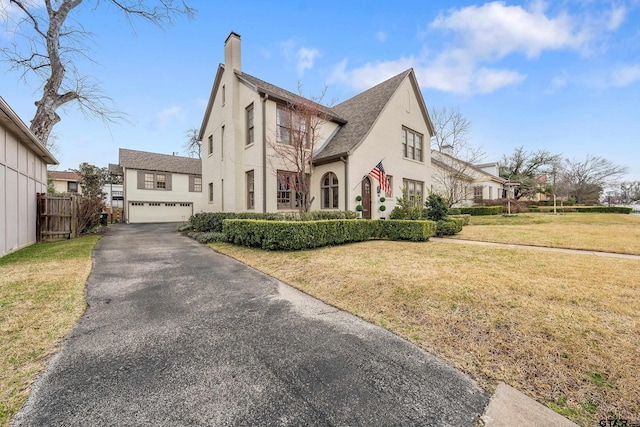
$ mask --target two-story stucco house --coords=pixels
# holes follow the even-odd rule
[[[112,173],[123,176],[123,189],[124,221],[130,223],[185,222],[195,213],[201,212],[202,188],[201,163],[199,159],[139,151],[120,148],[119,153],[119,165],[109,165],[109,169]]]
[[[430,191],[439,194],[446,196],[452,205],[457,207],[464,206],[470,206],[483,200],[494,200],[506,197],[506,191],[505,186],[506,180],[498,175],[499,167],[498,163],[472,164],[457,158],[443,151],[432,150],[431,154],[432,172],[432,185]]]
[[[388,212],[379,211],[384,186],[369,174],[381,160],[388,178],[392,194],[386,194],[385,208],[392,209],[404,186],[411,198],[421,203],[430,184],[430,140],[434,130],[413,70],[409,69],[331,108],[317,105],[318,110],[325,118],[317,134],[310,179],[311,210],[355,210],[358,204],[363,204],[363,218],[385,217]],[[283,128],[287,107],[308,100],[243,72],[241,68],[241,36],[231,31],[224,45],[224,63],[219,65],[199,134],[202,145],[203,208],[207,211],[233,211],[278,212],[297,211],[297,200],[290,180],[294,172],[280,157],[273,144],[286,144],[287,131]]]
[[[14,250],[36,243],[37,209],[37,193],[47,193],[47,165],[59,164],[53,156],[29,129],[4,100],[0,96],[0,257]]]

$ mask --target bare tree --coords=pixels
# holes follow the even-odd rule
[[[295,192],[295,205],[300,213],[308,212],[314,199],[310,196],[311,190],[310,181],[313,165],[314,152],[319,141],[321,128],[330,118],[322,104],[327,88],[325,87],[320,96],[308,98],[300,96],[289,102],[283,107],[278,108],[275,140],[269,139],[268,144],[275,154],[275,158],[270,158],[270,164],[277,176],[279,193]],[[303,92],[300,84],[299,84],[299,93]]]
[[[472,182],[477,172],[473,165],[481,162],[485,155],[481,147],[475,147],[467,140],[471,124],[457,109],[442,107],[429,112],[435,129],[435,134],[432,140],[432,159],[436,167],[432,177],[436,192],[444,196],[447,200],[449,207],[461,203],[469,198],[469,183]]]
[[[558,170],[561,159],[560,155],[554,154],[542,149],[529,152],[522,146],[516,148],[510,156],[504,155],[500,167],[500,176],[506,179],[520,182],[520,186],[515,189],[515,198],[519,199],[522,197],[532,197],[539,192],[549,192],[554,193],[558,184],[557,179]],[[541,185],[539,177],[547,177],[547,183],[552,182],[550,186]]]
[[[82,75],[75,66],[79,58],[93,60],[87,53],[86,42],[92,36],[81,23],[73,19],[73,12],[84,0],[44,0],[44,3],[25,0],[10,0],[0,11],[0,17],[4,17],[8,33],[14,33],[13,42],[7,47],[0,48],[0,54],[10,65],[10,70],[19,72],[24,80],[33,73],[42,83],[42,94],[40,99],[35,102],[36,112],[31,122],[31,130],[45,145],[49,147],[49,138],[54,127],[61,119],[56,111],[62,106],[74,102],[83,113],[110,122],[122,117],[110,106],[111,101],[101,90],[97,82],[89,76]],[[121,12],[130,20],[138,18],[163,28],[171,24],[174,18],[180,15],[193,16],[196,11],[189,7],[184,0],[158,0],[154,1],[134,0],[106,0],[92,5],[94,12],[102,8],[112,7]],[[15,19],[12,11],[20,12]]]
[[[202,142],[199,138],[199,128],[193,127],[186,131],[186,141],[184,147],[186,151],[188,156],[191,157],[201,159],[201,146]]]
[[[562,178],[565,184],[569,189],[570,196],[573,196],[578,204],[598,202],[602,190],[608,185],[613,185],[622,175],[626,174],[628,170],[626,166],[620,166],[602,157],[587,155],[584,161],[565,159],[563,166]]]

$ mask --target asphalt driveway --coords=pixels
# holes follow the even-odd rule
[[[476,417],[482,414],[489,397],[471,379],[395,335],[322,303],[263,274],[176,233],[174,224],[116,225],[96,246],[93,271],[89,279],[87,292],[88,310],[64,341],[62,348],[32,389],[28,403],[13,421],[16,426],[92,425],[217,426],[472,426]]]

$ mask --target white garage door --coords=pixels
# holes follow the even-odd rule
[[[192,203],[183,203],[147,202],[129,202],[129,223],[147,223],[170,222],[187,222],[193,212]]]

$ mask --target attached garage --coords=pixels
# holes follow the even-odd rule
[[[189,202],[129,202],[129,223],[150,223],[173,222],[186,222],[193,213],[193,203]]]

